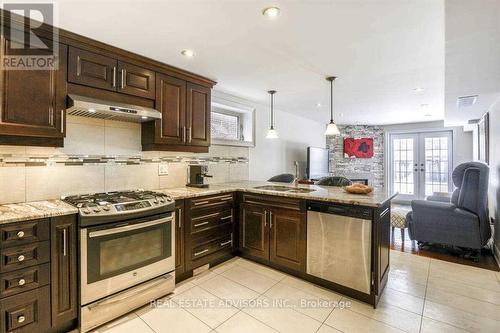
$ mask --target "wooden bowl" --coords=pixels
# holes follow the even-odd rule
[[[373,190],[373,188],[369,186],[361,184],[355,184],[348,186],[344,187],[344,189],[347,193],[356,194],[366,194],[364,195],[371,193]]]

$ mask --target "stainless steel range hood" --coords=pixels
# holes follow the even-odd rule
[[[112,102],[78,95],[68,94],[68,103],[67,114],[71,115],[95,118],[107,119],[111,120],[133,122],[144,122],[157,119],[161,119],[161,113],[154,109],[146,107]]]

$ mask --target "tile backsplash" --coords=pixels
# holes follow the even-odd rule
[[[141,188],[148,189],[170,188],[184,186],[187,180],[188,165],[192,163],[207,164],[212,178],[207,178],[207,183],[217,183],[230,181],[247,180],[249,175],[248,160],[248,147],[211,146],[209,153],[201,154],[170,152],[141,152],[140,124],[111,121],[70,116],[67,120],[67,135],[64,148],[27,147],[23,146],[0,146],[0,204],[50,199],[72,194]],[[158,169],[160,163],[168,163],[168,175],[159,175]]]

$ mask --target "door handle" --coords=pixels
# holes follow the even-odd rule
[[[115,87],[116,87],[116,66],[114,66],[112,70],[112,86]]]
[[[125,73],[126,75],[125,69],[121,69],[121,89],[124,89],[125,87]]]
[[[67,254],[67,230],[65,229],[63,229],[63,256],[66,256]]]

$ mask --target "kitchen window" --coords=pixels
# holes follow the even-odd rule
[[[216,139],[229,140],[235,140],[240,141],[242,140],[240,126],[241,124],[240,115],[236,113],[224,113],[216,111],[212,111],[211,124],[212,138]]]
[[[255,120],[254,108],[226,98],[214,96],[212,104],[211,115],[211,135],[212,143],[218,145],[241,146],[251,147],[255,146],[254,136]]]

